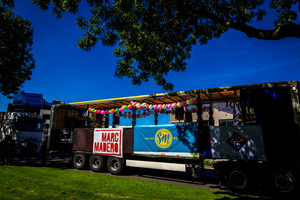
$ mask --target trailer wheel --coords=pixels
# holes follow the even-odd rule
[[[113,157],[109,157],[107,161],[107,169],[111,174],[116,175],[120,174],[122,172],[124,165],[121,159],[119,158]]]
[[[244,191],[248,188],[249,184],[249,181],[247,175],[243,171],[239,170],[234,170],[229,173],[227,179],[228,186],[229,186],[231,190],[239,192],[243,192]]]
[[[86,164],[86,155],[81,153],[77,153],[76,155],[75,153],[73,160],[73,164],[76,169],[84,169]]]
[[[281,171],[273,174],[271,178],[271,183],[274,190],[281,193],[287,193],[292,191],[294,187],[294,180],[292,174],[286,171]]]
[[[90,168],[93,172],[98,172],[102,170],[104,165],[104,161],[102,156],[94,155],[92,155],[89,160],[89,164]]]

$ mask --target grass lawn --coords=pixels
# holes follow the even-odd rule
[[[233,199],[255,199],[260,198],[255,196],[237,195],[233,195],[210,190],[161,183],[157,182],[145,181],[106,175],[98,173],[88,173],[76,170],[55,168],[43,167],[15,166],[0,166],[0,199],[92,199],[151,199],[201,199],[205,200],[216,199],[224,199],[228,200]]]

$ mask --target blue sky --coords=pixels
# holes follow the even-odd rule
[[[67,102],[74,102],[157,93],[164,92],[160,87],[155,85],[153,80],[138,86],[133,86],[128,78],[118,79],[114,77],[114,73],[117,60],[113,55],[113,48],[104,47],[99,43],[89,53],[77,48],[77,40],[83,36],[84,32],[80,30],[75,23],[76,16],[69,14],[64,14],[62,19],[56,19],[50,11],[43,11],[39,9],[28,0],[15,0],[15,12],[25,18],[30,20],[35,31],[34,36],[33,52],[36,63],[36,67],[33,72],[32,79],[24,84],[23,91],[31,93],[41,93],[47,101],[60,100]],[[175,83],[174,91],[210,88],[226,86],[294,80],[300,80],[300,40],[295,38],[288,38],[277,41],[266,41],[249,38],[244,34],[234,30],[230,30],[217,39],[213,39],[205,45],[198,45],[193,47],[191,59],[187,61],[186,72],[171,72],[166,79]],[[268,16],[265,21],[255,23],[256,28],[272,29],[272,16]],[[6,111],[8,103],[13,102],[0,94],[0,111]],[[79,12],[86,12],[85,8]],[[296,23],[300,23],[299,17]]]

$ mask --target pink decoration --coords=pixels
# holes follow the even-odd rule
[[[159,104],[158,107],[158,109],[162,109],[162,104]]]
[[[186,101],[181,101],[181,105],[184,107],[186,107],[187,106]]]
[[[153,109],[155,109],[156,110],[158,106],[155,104],[153,105]]]
[[[174,108],[178,107],[177,106],[177,103],[173,103],[172,106]]]

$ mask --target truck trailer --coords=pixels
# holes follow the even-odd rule
[[[300,147],[298,143],[300,139],[299,118],[299,81],[295,81],[268,83],[194,90],[117,98],[56,105],[52,107],[50,139],[50,150],[55,151],[62,151],[72,153],[73,157],[72,161],[75,168],[83,169],[87,166],[96,173],[106,169],[112,174],[121,174],[130,161],[176,163],[186,164],[192,168],[191,173],[195,176],[195,169],[198,165],[203,171],[204,167],[203,160],[210,159],[215,161],[214,168],[216,173],[224,183],[234,191],[245,191],[251,188],[260,186],[269,187],[273,190],[280,193],[288,193],[293,192],[299,183],[300,154]],[[219,111],[224,112],[226,116],[230,116],[226,123],[214,119]],[[158,124],[159,118],[168,117],[171,123],[163,124]],[[124,126],[122,122],[131,122]],[[147,120],[147,125],[141,124]],[[153,123],[148,125],[151,118]]]

